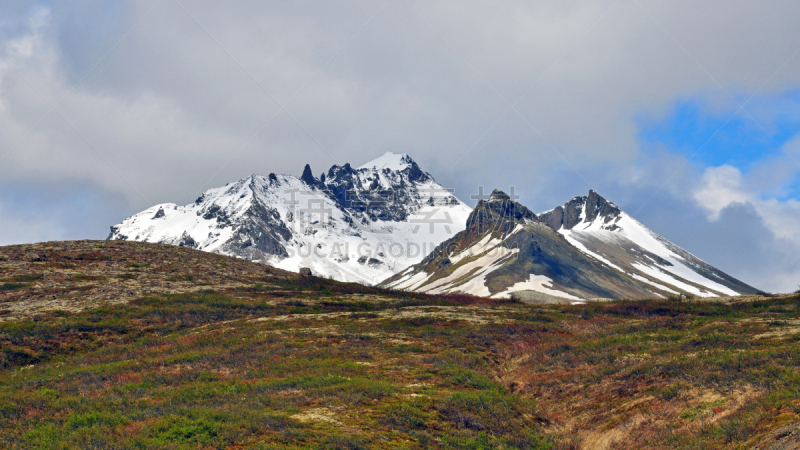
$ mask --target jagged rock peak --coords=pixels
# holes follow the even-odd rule
[[[595,190],[590,190],[588,196],[578,196],[573,198],[565,204],[545,213],[539,216],[541,220],[554,230],[558,230],[562,228],[569,230],[573,228],[580,223],[590,223],[594,221],[599,217],[606,223],[619,216],[622,212],[618,207],[601,196]]]
[[[301,180],[305,182],[307,184],[312,185],[317,183],[317,181],[314,177],[309,164],[306,164],[303,172],[301,176]]]
[[[598,217],[602,217],[608,219],[618,216],[621,210],[612,203],[608,201],[593,190],[590,190],[588,196],[585,201],[585,213],[586,217],[585,221],[589,222],[593,221]]]
[[[468,219],[467,227],[478,232],[491,228],[505,231],[509,231],[518,224],[524,224],[532,222],[538,222],[537,216],[530,210],[526,207],[512,200],[509,195],[501,190],[494,189],[488,200],[481,200],[475,208]]]
[[[507,201],[511,200],[510,196],[501,190],[497,189],[494,189],[491,194],[489,198],[489,201]]]

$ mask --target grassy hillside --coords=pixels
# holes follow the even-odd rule
[[[540,306],[465,297],[439,297],[397,293],[292,274],[242,261],[180,248],[127,242],[74,242],[0,248],[0,448],[556,448],[789,448],[800,433],[800,296],[739,298],[724,302],[634,301],[574,306]]]

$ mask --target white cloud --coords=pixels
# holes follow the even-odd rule
[[[752,206],[775,237],[792,241],[800,249],[800,229],[797,225],[800,221],[800,202],[794,199],[780,200],[776,198],[765,198],[762,193],[753,190],[747,186],[759,183],[748,181],[741,171],[734,167],[728,165],[706,168],[699,185],[694,192],[694,198],[697,202],[708,214],[710,221],[719,219],[721,212],[732,205],[739,204]],[[784,157],[784,163],[788,163]]]
[[[800,204],[797,200],[791,199],[784,201],[779,201],[776,199],[769,199],[756,202],[756,209],[762,217],[769,228],[777,237],[791,240],[800,246],[800,229],[798,225],[800,222]]]
[[[753,197],[742,191],[742,173],[735,167],[728,165],[707,168],[702,176],[700,187],[694,193],[694,199],[704,208],[709,212],[709,218],[712,220],[717,220],[722,210],[733,204],[738,203],[743,204],[751,201]]]

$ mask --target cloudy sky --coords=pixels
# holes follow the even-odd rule
[[[206,189],[256,173],[280,172],[299,175],[307,162],[317,174],[333,164],[361,164],[388,151],[405,152],[466,203],[479,187],[515,189],[527,206],[541,212],[594,189],[657,232],[723,270],[759,288],[772,291],[796,290],[800,281],[800,97],[800,1],[708,0],[488,1],[457,0],[297,1],[292,2],[177,0],[39,2],[7,0],[0,5],[0,245],[58,239],[106,238],[109,226],[142,209],[160,202],[189,203]]]

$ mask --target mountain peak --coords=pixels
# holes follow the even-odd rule
[[[494,189],[491,194],[489,198],[489,201],[505,201],[510,200],[510,196],[503,191],[498,189]]]
[[[370,169],[374,168],[380,170],[387,168],[393,171],[399,171],[416,164],[414,160],[405,153],[399,154],[391,152],[386,152],[385,154],[359,167],[358,169]]]
[[[593,190],[590,190],[587,198],[586,196],[584,213],[586,217],[584,221],[589,222],[593,221],[598,217],[602,217],[607,222],[612,218],[619,216],[621,210],[612,203],[608,201]]]
[[[539,221],[534,213],[524,206],[512,200],[509,195],[503,191],[498,189],[494,189],[488,200],[481,200],[470,215],[467,223],[467,227],[472,230],[481,233],[486,230],[491,229],[509,231],[514,228],[517,224],[522,224]]]
[[[579,196],[575,197],[565,204],[540,215],[540,219],[553,229],[557,231],[562,228],[566,230],[570,230],[580,223],[591,223],[600,217],[607,224],[621,215],[621,210],[617,206],[610,202],[593,190],[590,190],[588,196]]]
[[[309,185],[314,185],[317,181],[314,177],[309,164],[306,164],[303,172],[300,178],[302,181]]]

